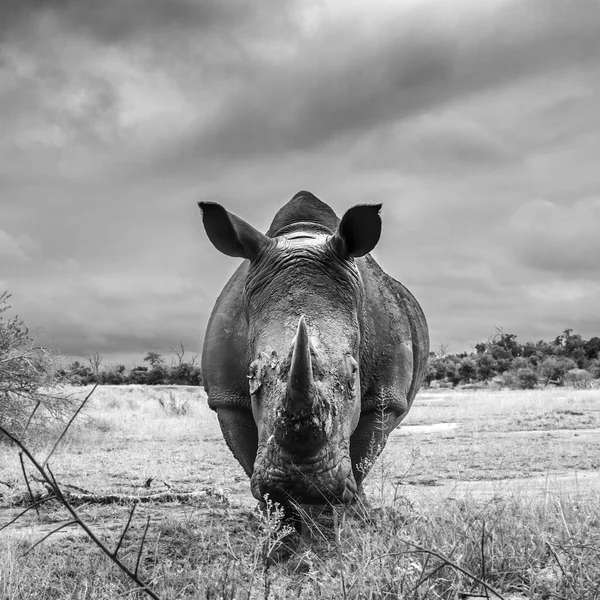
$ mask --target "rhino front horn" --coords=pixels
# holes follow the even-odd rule
[[[307,406],[311,400],[312,389],[313,380],[310,347],[310,341],[308,336],[308,332],[304,316],[300,316],[293,349],[288,385],[288,398],[292,412],[296,412]]]

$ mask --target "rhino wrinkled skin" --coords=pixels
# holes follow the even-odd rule
[[[277,213],[266,236],[216,203],[199,202],[207,235],[216,248],[227,255],[246,259],[231,277],[216,302],[208,324],[203,349],[202,368],[209,406],[216,411],[227,445],[251,479],[252,494],[261,502],[265,496],[282,503],[348,503],[354,498],[374,459],[382,450],[389,434],[405,417],[422,382],[429,350],[428,326],[418,303],[406,288],[384,272],[369,254],[381,236],[380,205],[358,205],[348,210],[341,221],[330,207],[308,192],[299,192]]]

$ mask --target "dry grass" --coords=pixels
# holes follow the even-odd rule
[[[87,415],[70,434],[52,462],[59,481],[99,492],[145,493],[168,485],[179,490],[222,489],[231,501],[225,504],[219,496],[209,496],[201,505],[142,505],[124,549],[125,559],[133,562],[146,515],[153,521],[141,569],[161,598],[308,598],[486,598],[485,589],[461,570],[469,571],[510,599],[600,598],[600,490],[593,461],[600,457],[600,436],[592,430],[600,412],[600,392],[559,390],[523,392],[437,392],[420,395],[404,427],[391,436],[386,450],[371,472],[366,489],[372,508],[358,513],[336,510],[306,518],[314,521],[287,560],[272,562],[268,551],[278,548],[277,514],[263,515],[254,510],[247,479],[224,445],[214,414],[208,410],[197,388],[98,388]],[[0,599],[47,598],[105,599],[142,597],[139,592],[127,593],[131,586],[78,531],[57,534],[25,557],[21,556],[61,515],[59,508],[45,507],[39,518],[28,514],[17,528],[0,532]],[[117,539],[129,507],[92,505],[81,508],[91,526],[106,539]],[[13,453],[3,447],[0,456],[0,480],[15,487],[0,486],[6,504],[21,488],[20,469]],[[455,430],[412,433],[410,424],[461,423]],[[561,483],[556,472],[586,475],[577,485]],[[518,478],[537,483],[533,493],[511,484]],[[483,480],[494,480],[494,494],[479,495]],[[42,457],[51,440],[38,440],[37,448]],[[445,555],[454,566],[419,548]],[[461,488],[470,482],[477,487]]]

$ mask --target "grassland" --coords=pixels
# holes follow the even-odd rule
[[[522,392],[434,391],[421,393],[406,422],[390,437],[385,451],[372,469],[365,489],[369,507],[359,511],[332,510],[307,514],[308,525],[287,560],[272,560],[281,537],[276,514],[258,513],[249,492],[248,480],[225,446],[215,417],[196,388],[98,387],[85,414],[78,419],[52,459],[52,469],[61,483],[101,494],[141,495],[166,491],[205,493],[192,503],[141,503],[120,554],[132,565],[148,517],[151,524],[139,571],[162,599],[329,598],[457,598],[495,597],[477,579],[484,581],[506,599],[545,598],[600,599],[600,390],[538,390]],[[0,534],[0,599],[7,600],[42,598],[106,599],[143,597],[78,529],[65,528],[24,556],[37,540],[66,519],[59,505],[46,504],[37,516],[33,510]],[[18,456],[7,446],[0,446],[0,526],[12,518],[25,491]],[[127,502],[105,505],[90,503],[77,508],[100,538],[116,543],[130,508]],[[44,456],[53,443],[51,435],[30,440],[38,456]]]

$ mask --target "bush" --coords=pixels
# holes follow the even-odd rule
[[[539,368],[540,372],[545,384],[551,383],[555,383],[562,385],[565,376],[568,371],[576,367],[576,363],[571,359],[561,356],[549,356],[542,361]]]
[[[529,367],[518,369],[516,375],[516,379],[519,389],[533,389],[537,383],[538,379],[537,374]]]
[[[20,436],[34,415],[33,425],[46,425],[54,418],[61,418],[73,403],[56,391],[62,379],[57,367],[58,358],[56,353],[50,349],[36,344],[24,322],[17,316],[6,318],[6,314],[10,307],[8,303],[10,296],[7,292],[0,294],[0,424],[8,431]]]
[[[191,385],[198,386],[202,384],[202,377],[200,367],[197,366],[191,363],[182,362],[181,364],[171,367],[169,373],[169,380],[171,384],[180,385]]]
[[[566,372],[564,380],[566,385],[570,385],[574,387],[585,387],[591,382],[593,378],[591,373],[584,369],[575,368]]]
[[[147,367],[143,366],[133,367],[126,379],[126,382],[130,384],[148,384],[148,371]]]
[[[472,358],[466,357],[461,360],[457,368],[458,374],[462,382],[463,381],[469,383],[477,378],[477,369],[476,362]]]

